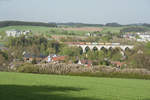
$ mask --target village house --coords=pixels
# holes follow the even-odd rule
[[[48,63],[52,62],[52,58],[54,57],[58,57],[57,56],[56,54],[51,54],[47,56],[44,60],[44,61]]]
[[[92,37],[101,36],[103,35],[99,33],[87,33],[86,36]]]
[[[13,37],[17,37],[21,35],[26,35],[30,33],[32,31],[29,30],[25,31],[13,30],[15,29],[6,31],[6,35],[9,37],[12,36]]]
[[[131,40],[135,40],[137,35],[138,34],[132,33],[127,33],[123,35],[122,34],[122,38],[130,39]]]
[[[89,67],[93,66],[92,65],[92,61],[90,60],[79,60],[78,63],[79,65],[83,65]]]
[[[137,34],[139,37],[140,38],[136,40],[139,42],[146,42],[150,41],[150,33],[144,32],[146,33],[137,33]]]
[[[55,56],[57,57],[52,57],[52,62],[58,63],[62,63],[65,62],[66,57],[64,56]]]
[[[124,67],[122,66],[126,66],[126,63],[118,61],[111,61],[111,64],[116,67],[119,68]]]
[[[43,60],[47,63],[53,62],[58,63],[65,62],[66,56],[58,56],[55,54],[51,54],[49,55]]]
[[[46,56],[42,54],[39,55],[29,54],[26,53],[26,55],[25,53],[23,58],[25,62],[33,62],[31,61],[36,60],[38,62],[40,62],[47,57],[48,56]]]

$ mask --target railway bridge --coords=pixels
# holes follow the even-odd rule
[[[132,45],[106,45],[92,44],[71,44],[68,46],[76,46],[82,48],[83,52],[86,52],[86,48],[89,48],[90,50],[94,50],[95,47],[97,50],[102,50],[102,48],[104,48],[108,50],[112,48],[112,49],[119,48],[123,51],[127,50],[125,49],[130,49],[130,50],[134,48],[134,46]]]

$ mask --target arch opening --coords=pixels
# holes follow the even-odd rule
[[[90,52],[90,48],[87,46],[85,49],[86,54],[89,50]]]
[[[95,47],[93,49],[94,53],[96,51],[98,51],[98,49],[99,48]]]
[[[132,50],[128,47],[126,47],[125,50],[126,52],[130,52]]]
[[[105,52],[106,54],[108,50],[104,47],[102,47],[101,50]]]
[[[114,50],[111,46],[108,50],[112,52]]]
[[[83,49],[80,45],[79,47],[79,49],[81,56],[83,53]]]

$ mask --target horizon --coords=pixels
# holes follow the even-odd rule
[[[124,25],[129,24],[146,23],[150,23],[150,13],[148,13],[150,8],[150,1],[148,0],[138,0],[140,1],[134,0],[106,0],[81,0],[75,0],[77,1],[71,0],[61,0],[63,1],[58,0],[52,1],[54,0],[44,0],[46,1],[38,0],[40,1],[34,0],[0,0],[0,11],[1,13],[0,17],[0,21],[12,20],[19,21],[23,21],[42,22],[46,22],[67,23],[71,22],[76,23],[100,24],[112,23],[115,22]]]
[[[46,23],[50,23],[63,24],[69,23],[78,24],[92,24],[105,25],[109,23],[116,23],[122,25],[126,25],[139,24],[150,24],[150,23],[132,23],[126,24],[122,24],[118,22],[110,22],[102,24],[103,23],[93,23],[79,22],[50,22],[36,21],[31,21],[17,20],[0,20],[0,22],[11,21],[25,22],[35,22]]]

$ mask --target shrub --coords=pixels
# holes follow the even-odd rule
[[[19,72],[32,73],[38,73],[38,67],[35,66],[31,64],[23,64],[22,66],[18,67],[17,71]]]
[[[39,64],[35,65],[29,64],[25,64],[21,66],[16,70],[19,72],[33,73],[46,74],[50,74],[67,75],[84,76],[90,76],[99,77],[103,77],[120,78],[126,78],[143,79],[150,79],[150,71],[145,69],[126,69],[128,68],[121,69],[109,67],[101,66],[102,67],[98,66],[92,67],[87,67],[76,64],[71,64],[67,65],[62,63],[50,63],[48,64]]]

